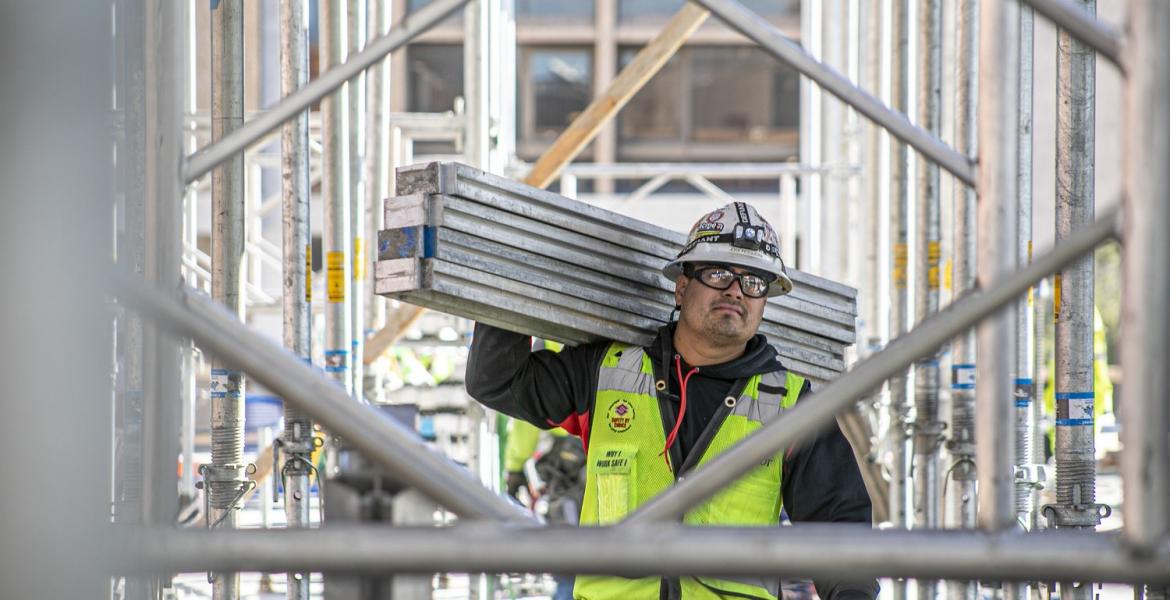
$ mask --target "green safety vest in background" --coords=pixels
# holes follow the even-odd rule
[[[601,364],[597,392],[588,440],[587,479],[580,521],[582,526],[613,524],[673,484],[677,475],[661,454],[667,442],[651,362],[642,348],[612,343]],[[728,397],[712,419],[720,426],[706,448],[691,449],[704,452],[696,466],[702,466],[794,405],[805,383],[802,377],[782,371],[752,376],[738,398]],[[773,527],[779,526],[783,453],[774,456],[684,516],[684,524],[697,526],[750,526]],[[777,599],[779,581],[756,578],[729,580],[700,577],[681,577],[682,599],[736,597]],[[581,599],[659,599],[659,577],[634,579],[598,576],[577,576],[573,597]]]

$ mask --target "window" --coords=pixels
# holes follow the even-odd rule
[[[745,46],[703,46],[682,48],[619,115],[619,159],[626,160],[784,160],[798,153],[799,97],[799,75],[758,48]],[[631,61],[638,49],[626,48],[621,51],[620,60],[623,65]]]
[[[590,0],[573,0],[565,1],[543,0],[515,0],[515,13],[518,20],[554,22],[558,24],[569,22],[576,24],[592,24],[594,16],[594,2]]]
[[[460,26],[462,22],[462,17],[465,8],[461,7],[441,22],[440,25],[449,25]],[[407,7],[407,15],[411,14],[417,11],[423,7],[433,2],[435,0],[409,0]]]
[[[618,22],[642,20],[654,18],[667,17],[677,12],[683,5],[686,0],[619,0]],[[799,14],[799,8],[800,0],[740,0],[740,3],[753,12],[768,17],[794,16]]]
[[[415,44],[408,46],[409,97],[407,110],[414,112],[443,112],[452,110],[455,99],[463,94],[463,49],[461,45]]]
[[[571,19],[575,21],[591,21],[594,14],[594,2],[590,0],[514,0],[514,9],[517,17],[549,20],[556,19]],[[408,7],[408,13],[413,13],[434,0],[409,0]],[[455,14],[462,14],[462,8]]]
[[[529,47],[521,49],[518,70],[517,121],[520,126],[520,154],[527,159],[533,158],[571,122],[588,104],[592,96],[592,52],[585,48],[543,48]]]
[[[715,142],[742,141],[772,143],[789,142],[786,130],[797,127],[799,122],[799,77],[796,72],[781,65],[777,60],[755,47],[719,47],[698,49],[690,53],[692,72],[690,91],[692,97],[691,140],[698,142]]]

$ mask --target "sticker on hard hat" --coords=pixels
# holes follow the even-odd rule
[[[732,246],[726,249],[733,253],[770,260],[771,257],[766,256],[760,251]]]

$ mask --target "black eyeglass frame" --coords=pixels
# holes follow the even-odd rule
[[[715,264],[708,264],[698,267],[689,263],[684,265],[683,271],[685,276],[695,280],[712,289],[722,291],[730,288],[732,283],[738,280],[740,288],[744,295],[750,298],[766,298],[776,277],[766,276],[750,270],[743,273],[736,273],[731,265]],[[718,287],[706,281],[701,277],[701,273],[717,269],[725,271],[733,275],[724,287]],[[764,282],[763,292],[758,295],[751,294],[744,282],[744,277],[754,277]]]

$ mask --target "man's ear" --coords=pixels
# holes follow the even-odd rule
[[[675,293],[675,305],[681,306],[682,302],[682,298],[685,292],[685,290],[690,281],[687,277],[679,275],[675,281],[676,286]]]

